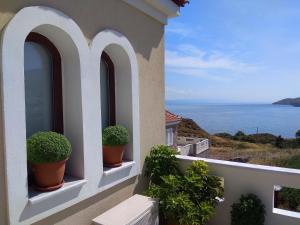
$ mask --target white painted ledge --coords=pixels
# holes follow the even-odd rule
[[[115,168],[104,168],[103,174],[99,184],[99,188],[103,190],[106,190],[112,187],[130,179],[139,175],[140,173],[138,164],[134,161],[126,161],[128,162],[123,162],[122,166]]]
[[[300,170],[296,169],[292,169],[279,167],[267,166],[254,164],[244,163],[233,162],[229,161],[212,159],[206,158],[195,157],[191,156],[187,156],[177,155],[176,157],[181,160],[186,161],[195,161],[199,160],[203,161],[212,165],[221,165],[231,167],[236,167],[249,169],[258,170],[277,173],[288,173],[298,175],[300,175]]]
[[[104,168],[104,172],[103,172],[105,176],[107,176],[121,171],[125,169],[133,167],[136,163],[133,161],[124,161],[120,167],[111,168],[105,167]]]
[[[83,185],[87,183],[87,180],[77,180],[71,177],[65,177],[65,181],[64,186],[57,190],[50,192],[40,192],[36,191],[32,188],[29,188],[29,203],[32,205],[38,204],[44,201],[47,201],[63,193],[71,191],[75,189],[81,188]]]
[[[295,212],[287,210],[276,208],[274,208],[273,211],[274,214],[276,214],[289,217],[300,219],[300,214],[299,212]]]
[[[122,202],[116,206],[94,219],[93,222],[94,225],[128,225],[138,224],[149,225],[158,225],[158,209],[156,201],[148,197],[140,195],[134,195],[134,196]]]

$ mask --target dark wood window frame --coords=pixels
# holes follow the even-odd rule
[[[114,65],[111,59],[107,53],[105,52],[103,52],[101,56],[101,58],[107,66],[108,70],[108,80],[109,86],[108,84],[109,92],[109,98],[108,102],[109,106],[109,126],[117,125],[116,124],[116,114],[115,95],[115,72]],[[100,75],[101,77],[101,74]]]
[[[53,122],[52,131],[63,134],[64,130],[63,121],[63,103],[62,80],[62,71],[61,58],[60,54],[58,50],[55,46],[49,39],[42,35],[38,33],[32,32],[27,36],[26,41],[27,42],[33,42],[38,44],[44,47],[51,53],[53,66],[52,64],[52,78],[53,86],[52,84],[53,90],[52,88],[53,97],[52,95],[53,105]]]

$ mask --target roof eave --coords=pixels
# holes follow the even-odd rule
[[[179,121],[166,121],[166,126],[172,126],[177,125],[181,123],[181,120],[177,120]]]
[[[173,18],[178,16],[180,7],[176,5],[173,1],[169,0],[122,0],[124,1],[128,4],[136,8],[146,14],[159,21],[164,24],[167,24],[169,18]]]
[[[179,9],[181,8],[172,1],[168,0],[144,0],[146,1],[151,5],[157,9],[158,10],[164,13],[169,18],[173,18],[178,16],[179,14]]]

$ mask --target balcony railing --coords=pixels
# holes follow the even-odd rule
[[[262,201],[265,205],[266,213],[266,220],[265,225],[300,225],[300,213],[274,208],[274,187],[279,186],[291,187],[300,189],[300,170],[281,168],[257,165],[225,161],[187,156],[179,155],[181,169],[185,170],[194,160],[203,160],[209,165],[210,173],[213,175],[221,177],[224,179],[224,201],[220,202],[215,215],[210,222],[209,225],[231,225],[230,217],[231,205],[239,200],[241,195],[251,193],[256,194]]]
[[[178,153],[179,151],[180,155],[191,155],[196,156],[207,157],[208,155],[207,149],[208,151],[209,149],[209,140],[205,138],[200,138],[182,137],[177,137],[178,149]]]

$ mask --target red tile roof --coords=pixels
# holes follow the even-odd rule
[[[181,117],[174,114],[166,110],[165,109],[165,113],[166,123],[170,123],[179,122],[183,119]]]
[[[184,7],[185,5],[186,4],[190,2],[187,0],[171,0],[180,7]]]

